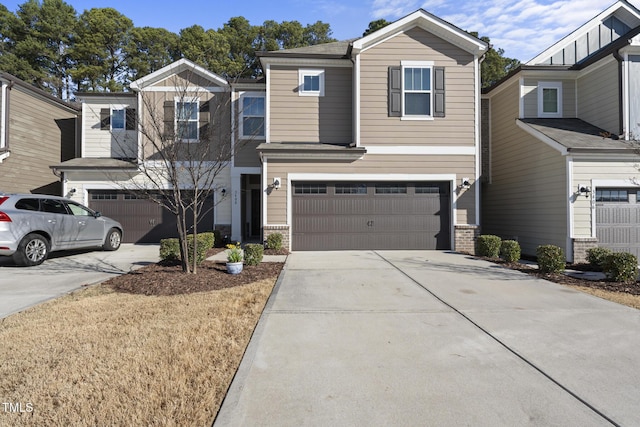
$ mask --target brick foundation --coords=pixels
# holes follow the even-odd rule
[[[580,263],[587,262],[587,250],[593,248],[597,247],[598,242],[597,238],[574,238],[572,244],[573,242],[573,263]]]
[[[290,234],[288,225],[284,225],[272,226],[266,225],[263,230],[263,234],[264,242],[266,242],[268,235],[275,233],[279,233],[283,235],[282,246],[287,249],[291,251],[290,240]]]
[[[458,252],[464,252],[468,253],[475,254],[475,245],[477,237],[480,235],[480,227],[473,225],[456,225],[455,227],[454,250]]]

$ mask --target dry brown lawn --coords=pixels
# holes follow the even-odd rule
[[[573,288],[592,295],[620,304],[635,308],[640,310],[640,295],[634,295],[622,292],[617,292],[582,286],[568,285]]]
[[[117,292],[109,286],[94,286],[9,317],[0,322],[0,399],[4,402],[20,403],[23,409],[32,406],[33,410],[21,413],[7,412],[0,406],[0,426],[152,425],[173,426],[206,426],[212,423],[275,282],[274,277],[249,284],[212,291],[166,296],[151,296]]]

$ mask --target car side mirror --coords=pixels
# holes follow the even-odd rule
[[[97,218],[101,217],[103,215],[99,212],[94,212],[94,217]]]

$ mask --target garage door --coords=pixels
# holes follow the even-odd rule
[[[292,250],[400,249],[450,249],[450,204],[449,183],[443,182],[395,183],[354,183],[346,182],[324,183],[294,182],[293,186],[292,203]]]
[[[605,188],[596,190],[596,236],[598,240],[598,245],[609,248],[617,252],[628,252],[640,257],[640,192],[634,188]]]
[[[121,191],[98,190],[89,191],[89,204],[90,208],[118,221],[122,224],[124,232],[123,241],[129,243],[157,243],[163,238],[177,237],[176,217],[170,212],[141,194]],[[198,227],[198,231],[208,231],[213,230],[213,203],[212,198],[208,198],[203,210]],[[190,220],[189,227],[194,223]]]

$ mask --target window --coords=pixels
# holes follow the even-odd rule
[[[407,188],[406,184],[375,184],[375,194],[407,194]]]
[[[321,97],[324,96],[325,82],[325,74],[324,70],[309,70],[301,69],[299,72],[299,96],[317,96]]]
[[[562,117],[562,82],[539,82],[538,87],[538,116],[541,117],[558,118]]]
[[[118,198],[116,193],[105,193],[103,192],[97,193],[93,192],[95,193],[91,193],[91,200],[117,200],[117,197]]]
[[[624,203],[629,201],[629,194],[628,190],[624,189],[596,189],[596,202],[611,202]]]
[[[294,194],[327,194],[327,188],[326,184],[306,183],[296,183],[294,186]]]
[[[432,185],[426,184],[416,184],[415,189],[415,193],[418,194],[439,194],[440,192],[440,187]]]
[[[185,142],[192,142],[197,141],[199,137],[198,132],[198,122],[199,104],[197,100],[184,101],[184,99],[180,101],[176,101],[175,111],[176,123],[176,139]]]
[[[242,138],[257,137],[263,137],[265,134],[265,97],[261,94],[243,94],[241,97],[241,107],[242,111],[240,112],[241,118],[240,122],[241,126],[241,130],[240,134]]]
[[[432,67],[407,66],[403,68],[403,101],[404,109],[403,116],[421,116],[426,117],[431,116],[432,106]]]
[[[339,184],[335,184],[335,194],[352,194],[367,195],[367,185],[363,183],[343,183]]]
[[[39,199],[20,199],[20,200],[16,202],[15,207],[17,209],[35,211],[39,211]]]
[[[73,216],[94,216],[93,212],[83,206],[73,203],[67,203],[67,205]]]
[[[125,113],[126,109],[111,109],[111,130],[125,130],[125,117],[126,117]]]
[[[41,202],[41,211],[49,213],[60,214],[68,214],[67,210],[63,202],[59,200],[51,199],[42,199]]]

